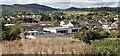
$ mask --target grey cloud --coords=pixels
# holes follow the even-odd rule
[[[97,6],[104,6],[108,7],[113,5],[119,2],[97,2],[99,3],[94,3],[90,5]]]

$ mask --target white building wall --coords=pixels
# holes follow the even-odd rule
[[[49,31],[55,33],[57,32],[56,29],[55,29],[43,28],[44,31]]]
[[[66,33],[76,33],[71,31],[74,29],[78,29],[78,32],[80,28],[76,28],[66,27],[61,28],[63,27],[55,27],[53,28],[43,28],[43,30],[52,32],[53,33],[57,33],[57,31],[61,31],[65,30],[69,31]]]
[[[108,29],[108,25],[102,25],[102,29]]]

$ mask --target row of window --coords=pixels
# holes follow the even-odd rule
[[[68,30],[60,30],[62,31],[57,31],[57,33],[68,33]],[[78,32],[78,29],[73,29],[72,32]]]
[[[40,35],[44,33],[42,33],[27,33],[27,35]]]

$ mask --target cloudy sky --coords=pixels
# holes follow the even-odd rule
[[[30,4],[34,3],[48,6],[55,8],[59,8],[64,9],[71,7],[76,7],[80,8],[87,7],[99,7],[103,6],[110,7],[118,7],[118,3],[120,0],[0,0],[0,4],[6,4],[10,5],[15,4]]]

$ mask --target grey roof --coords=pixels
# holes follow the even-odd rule
[[[87,22],[90,23],[87,25],[91,26],[95,25],[99,26],[102,25],[98,22],[96,21]]]

